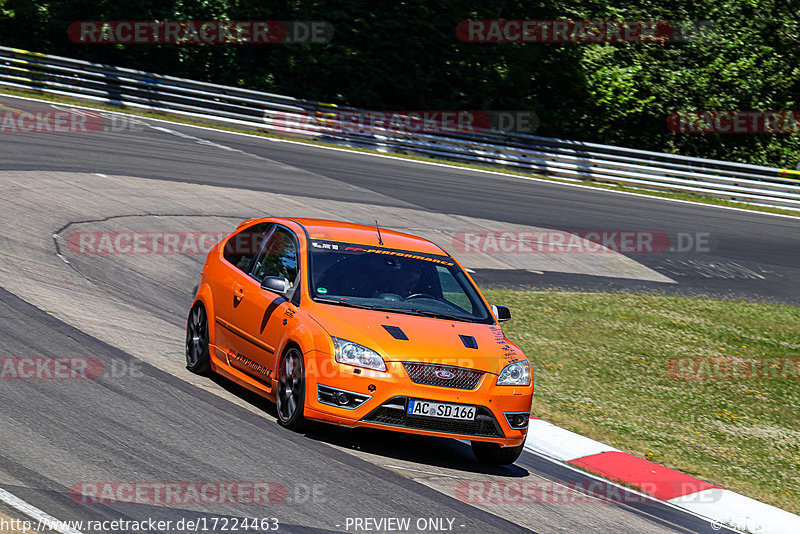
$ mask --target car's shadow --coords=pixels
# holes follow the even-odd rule
[[[500,466],[482,464],[476,460],[468,443],[453,439],[417,435],[393,431],[368,428],[349,428],[310,421],[302,433],[308,438],[335,446],[385,457],[385,458],[411,462],[425,466],[445,468],[466,472],[505,477],[525,477],[529,475],[529,471],[518,465]],[[219,375],[212,373],[210,379],[224,389],[266,413],[273,419],[278,418],[275,405],[263,397]],[[291,432],[288,428],[281,431]]]
[[[304,433],[307,437],[334,445],[398,460],[406,461],[427,466],[438,467],[473,473],[481,473],[498,476],[511,477],[524,477],[529,475],[527,470],[517,465],[503,466],[480,464],[474,457],[469,444],[453,439],[417,435],[387,430],[367,428],[347,428],[315,423]]]

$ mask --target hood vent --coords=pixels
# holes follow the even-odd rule
[[[407,340],[409,339],[405,333],[403,332],[401,328],[396,326],[392,326],[382,325],[383,328],[394,338],[398,340]]]
[[[478,345],[476,339],[472,336],[463,335],[459,335],[460,338],[465,347],[472,349],[478,349]]]

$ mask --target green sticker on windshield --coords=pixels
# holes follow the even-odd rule
[[[325,288],[319,287],[321,288],[317,288],[317,292],[323,294],[325,294],[329,291]]]

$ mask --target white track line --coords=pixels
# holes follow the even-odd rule
[[[457,169],[519,179],[569,187],[575,187],[593,191],[593,192],[626,195],[649,199],[685,204],[700,207],[730,210],[741,212],[794,219],[800,218],[800,215],[780,214],[730,206],[724,206],[624,191],[594,187],[588,185],[510,174],[498,171],[494,171],[464,167],[453,164],[423,161],[376,153],[337,147],[317,145],[312,142],[303,142],[267,137],[241,132],[234,132],[211,127],[188,124],[170,120],[139,116],[128,112],[107,110],[84,105],[55,102],[28,97],[12,95],[0,92],[0,96],[43,103],[53,106],[59,105],[107,113],[112,113],[134,117],[140,120],[154,121],[227,134],[256,138],[268,141],[292,144],[365,156],[383,158],[399,161]]]
[[[0,488],[0,500],[15,509],[34,519],[40,523],[36,526],[64,534],[84,534],[79,531],[67,526],[66,524],[23,500]]]

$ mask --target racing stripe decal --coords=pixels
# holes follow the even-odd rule
[[[262,334],[268,322],[270,317],[278,306],[287,301],[284,297],[278,296],[269,304],[264,313],[261,324],[260,331]]]

